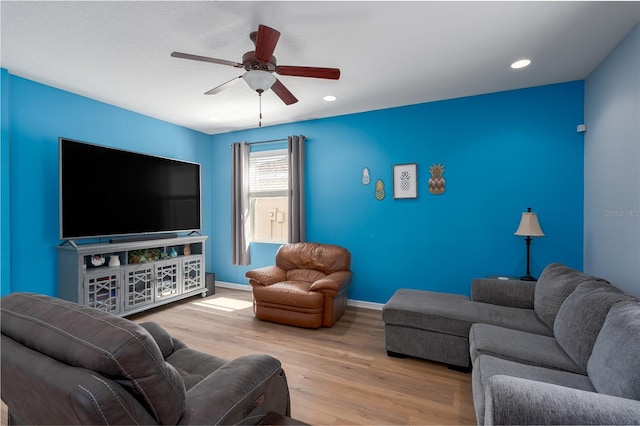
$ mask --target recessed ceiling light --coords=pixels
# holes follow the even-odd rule
[[[331,102],[336,100],[336,97],[332,95],[327,95],[329,96],[324,96],[323,99],[324,100],[328,102]]]
[[[215,116],[210,116],[209,115],[208,120],[214,122],[218,122],[222,120],[219,117]]]
[[[524,68],[524,67],[528,66],[531,62],[531,60],[527,59],[521,59],[511,64],[511,68],[516,69]]]

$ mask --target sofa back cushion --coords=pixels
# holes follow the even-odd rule
[[[554,335],[558,343],[564,350],[579,366],[585,370],[595,342],[611,306],[620,301],[634,299],[630,296],[625,294],[604,280],[593,278],[592,281],[580,284],[565,300],[558,312],[554,327]]]
[[[30,293],[12,293],[2,298],[1,309],[1,332],[26,347],[44,354],[65,364],[94,371],[118,383],[139,401],[159,424],[175,424],[184,411],[186,395],[184,384],[178,372],[164,360],[160,349],[149,332],[134,322],[100,310],[52,297]]]
[[[327,275],[339,271],[345,271],[350,269],[351,255],[349,251],[342,247],[336,245],[324,244],[309,242],[293,243],[282,245],[276,254],[276,265],[281,268],[287,271],[298,269],[308,269],[320,271]]]
[[[559,309],[564,301],[575,289],[579,284],[594,278],[559,263],[554,263],[547,266],[543,271],[536,284],[534,298],[534,310],[536,314],[550,329],[554,329],[554,322]]]
[[[598,392],[620,397],[640,400],[640,301],[626,301],[615,304],[610,310],[603,325],[594,345],[592,353],[587,365],[587,371],[592,384]]]

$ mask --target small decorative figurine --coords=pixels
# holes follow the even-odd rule
[[[186,256],[190,255],[191,253],[190,245],[189,244],[185,244],[183,248],[183,254]]]
[[[445,180],[442,176],[445,170],[444,166],[441,164],[434,164],[428,169],[432,175],[428,182],[429,192],[432,194],[437,195],[441,194],[445,192]]]
[[[377,180],[374,194],[376,199],[380,201],[384,199],[385,197],[385,193],[384,184],[382,180]]]
[[[364,185],[368,185],[370,182],[370,176],[369,169],[365,167],[362,172],[362,184]]]
[[[95,255],[91,258],[91,262],[94,267],[99,267],[105,264],[105,259],[103,256],[99,255]]]

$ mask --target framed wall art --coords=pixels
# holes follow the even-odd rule
[[[409,164],[401,164],[393,166],[393,195],[394,199],[413,198],[417,198],[417,163],[411,163]]]

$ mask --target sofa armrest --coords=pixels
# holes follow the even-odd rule
[[[333,297],[340,293],[350,285],[352,275],[352,271],[338,271],[316,281],[310,286],[310,291],[319,291],[327,294]]]
[[[285,281],[286,279],[286,271],[283,269],[275,265],[272,265],[251,270],[246,272],[245,275],[249,279],[249,283],[253,286],[259,285],[266,286],[271,285],[275,283]]]
[[[541,424],[640,424],[640,401],[612,396],[525,379],[501,375],[496,375],[489,379],[485,388],[485,412],[484,425],[498,424],[503,425]]]
[[[187,392],[185,409],[178,424],[237,424],[247,417],[259,417],[270,411],[289,416],[290,412],[290,398],[286,377],[279,361],[271,356],[262,354],[254,354],[240,357],[228,362],[205,378]]]
[[[473,301],[511,307],[527,309],[534,309],[535,282],[531,281],[509,280],[488,279],[476,278],[472,280],[471,293],[471,300]]]

